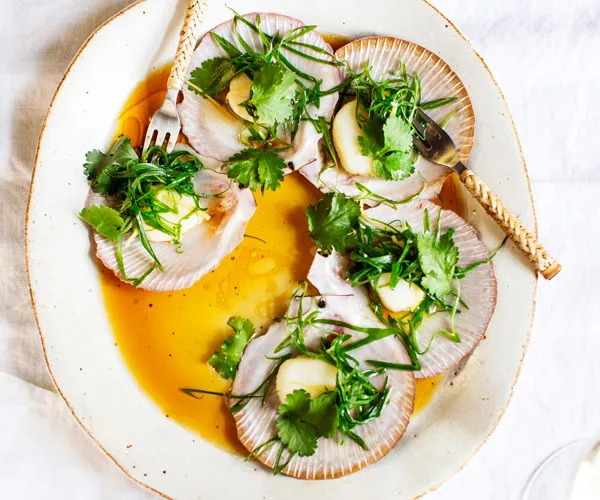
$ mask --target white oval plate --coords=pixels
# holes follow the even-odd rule
[[[527,263],[510,244],[495,258],[499,302],[486,338],[452,387],[447,387],[428,410],[413,420],[405,437],[386,459],[358,473],[336,480],[313,482],[280,477],[215,447],[164,416],[160,409],[141,391],[119,353],[106,316],[89,231],[76,215],[86,200],[88,187],[80,166],[88,149],[108,147],[113,136],[112,125],[132,89],[150,72],[173,57],[184,12],[184,1],[144,0],[128,8],[98,29],[75,58],[56,94],[42,130],[32,186],[27,226],[28,266],[32,297],[49,368],[57,387],[76,419],[92,438],[129,476],[163,495],[178,498],[306,498],[412,498],[436,487],[462,467],[493,431],[509,400],[527,344],[537,280]],[[395,36],[418,43],[440,55],[458,74],[467,87],[476,113],[477,129],[470,165],[529,227],[535,227],[534,211],[525,167],[509,111],[501,93],[482,60],[453,25],[425,1],[337,0],[324,4],[322,0],[295,2],[273,0],[232,1],[231,6],[240,11],[274,11],[297,17],[325,32],[343,33],[355,36],[375,33]],[[468,219],[477,227],[488,246],[494,249],[503,237],[473,200],[469,200]],[[221,2],[209,2],[204,25],[207,30],[232,15]]]

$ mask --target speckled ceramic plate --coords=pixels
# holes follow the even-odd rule
[[[147,0],[134,4],[99,28],[76,56],[54,98],[41,134],[31,194],[27,225],[28,265],[31,291],[49,369],[71,412],[92,439],[133,479],[166,496],[176,498],[270,498],[414,498],[438,486],[466,464],[493,431],[510,398],[526,347],[534,305],[536,277],[520,254],[509,245],[495,260],[498,283],[498,304],[486,338],[452,386],[447,387],[428,410],[413,420],[405,437],[385,460],[356,474],[336,480],[313,482],[278,476],[219,449],[164,416],[160,409],[141,391],[119,353],[105,313],[97,269],[90,255],[90,232],[76,217],[87,196],[88,186],[81,172],[81,160],[92,145],[108,145],[115,131],[111,127],[131,90],[152,70],[173,58],[185,4],[171,0]],[[317,24],[321,31],[358,36],[375,33],[395,36],[420,44],[442,57],[465,83],[478,121],[475,141],[469,164],[529,227],[535,227],[534,211],[527,174],[513,124],[504,98],[481,58],[453,25],[425,1],[352,0],[285,2],[273,0],[232,1],[230,6],[240,11],[274,11],[300,18],[308,24]],[[487,245],[493,249],[501,240],[500,232],[472,200],[468,200],[468,219],[478,229]],[[209,2],[204,25],[208,29],[231,16],[223,2]]]

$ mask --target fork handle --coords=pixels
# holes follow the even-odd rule
[[[180,35],[177,51],[167,83],[167,88],[178,91],[182,89],[184,81],[197,40],[204,9],[206,5],[206,0],[189,0],[184,23]]]
[[[459,177],[466,188],[503,230],[514,243],[533,264],[543,277],[548,280],[560,272],[561,266],[545,249],[534,235],[530,233],[503,203],[477,175],[466,168],[459,172]]]

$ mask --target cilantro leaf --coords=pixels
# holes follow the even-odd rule
[[[377,121],[371,118],[369,118],[364,124],[361,129],[363,135],[356,138],[361,152],[364,156],[375,158],[380,154],[380,151],[384,149],[385,145],[381,124]]]
[[[398,114],[396,106],[389,99],[385,102],[379,102],[381,96],[375,98],[370,96],[373,101],[370,108],[364,108],[364,103],[357,98],[358,106],[363,106],[358,114],[364,118],[359,121],[361,133],[356,139],[362,155],[373,159],[373,171],[376,176],[385,180],[403,180],[414,172],[414,164],[417,158],[413,144],[413,128],[404,115]]]
[[[309,393],[302,389],[297,389],[286,396],[286,402],[279,405],[278,414],[281,416],[297,417],[303,415],[309,411],[311,399]]]
[[[123,165],[129,161],[133,160],[137,162],[139,161],[139,158],[133,147],[132,147],[130,138],[126,136],[121,136],[115,143],[107,155],[107,160],[111,163],[118,163]]]
[[[112,165],[119,165],[123,166],[132,161],[139,162],[139,157],[131,145],[129,137],[125,136],[121,136],[115,143],[110,151],[105,154],[98,150],[93,150],[86,153],[86,161],[83,166],[85,175],[91,182],[91,186],[94,191],[100,194],[114,194],[116,188],[114,179],[110,175]]]
[[[412,133],[412,127],[401,117],[392,112],[386,121],[383,127],[383,131],[385,147],[388,151],[393,151],[408,152],[413,148]]]
[[[316,449],[318,436],[313,426],[300,420],[284,417],[286,418],[279,418],[276,423],[276,427],[278,432],[278,436],[283,444],[288,448],[291,453],[296,453],[301,456],[309,456],[313,455]]]
[[[362,155],[373,158],[373,169],[376,176],[385,180],[403,180],[414,172],[414,164],[417,156],[413,154],[412,127],[401,118],[392,113],[383,124],[377,118],[369,118],[362,126],[361,131],[363,135],[356,137]]]
[[[82,209],[79,216],[100,234],[109,240],[114,243],[120,235],[120,231],[124,224],[124,221],[117,211],[105,205],[93,205],[88,208]]]
[[[278,437],[291,453],[296,453],[301,456],[309,456],[313,455],[316,449],[318,436],[314,427],[301,419],[310,410],[310,397],[308,393],[301,389],[297,389],[286,396],[286,403],[279,406],[278,412],[279,416],[276,423]]]
[[[265,189],[276,190],[283,179],[283,172],[285,168],[285,163],[277,154],[268,149],[246,149],[232,156],[225,164],[229,168],[228,173],[228,177],[239,183],[242,187],[248,187],[252,190],[260,190],[264,193]]]
[[[249,320],[238,316],[230,317],[227,323],[234,331],[235,333],[229,337],[222,343],[220,351],[213,354],[209,360],[209,364],[218,371],[221,377],[228,379],[235,378],[238,366],[246,346],[256,331],[253,323]]]
[[[310,406],[308,414],[304,416],[304,420],[312,424],[317,430],[320,435],[326,437],[333,437],[338,429],[339,417],[336,402],[336,397],[335,392],[327,392],[310,401]]]
[[[270,125],[283,122],[291,117],[293,113],[293,98],[296,96],[297,86],[295,82],[296,77],[294,73],[277,64],[270,63],[265,65],[255,73],[251,87],[251,97],[250,102],[256,109],[259,120],[265,124]]]
[[[188,83],[188,88],[193,91],[203,96],[214,97],[227,88],[231,80],[238,74],[238,70],[230,59],[220,57],[216,57],[204,61],[201,66],[192,71]]]
[[[441,299],[451,291],[451,283],[454,276],[454,272],[458,261],[458,249],[455,245],[451,235],[455,232],[451,229],[439,238],[434,234],[427,232],[416,234],[416,241],[420,266],[425,275],[421,281],[421,285],[430,293]]]
[[[91,150],[85,154],[86,160],[83,166],[84,168],[84,173],[88,180],[94,180],[99,174],[101,170],[106,164],[106,155],[98,150]]]
[[[387,180],[403,180],[414,172],[414,168],[415,158],[412,152],[403,152],[397,151],[379,157],[374,160],[373,169],[376,175],[381,178]]]
[[[279,416],[276,425],[279,438],[291,453],[296,453],[301,456],[312,456],[316,450],[318,438],[322,436],[327,437],[333,437],[338,428],[338,414],[335,402],[335,393],[331,392],[324,393],[312,400],[307,392],[298,388],[286,396],[286,403],[280,405],[278,411]]]
[[[328,193],[315,204],[308,207],[305,213],[308,219],[308,224],[311,237],[323,253],[330,254],[333,249],[343,252],[354,243],[356,236],[355,232],[360,214],[360,207],[356,201],[339,193]]]

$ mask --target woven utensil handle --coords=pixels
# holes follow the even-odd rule
[[[498,224],[516,245],[528,258],[545,279],[550,279],[560,272],[561,266],[544,248],[534,235],[530,233],[491,190],[488,186],[484,183],[469,169],[465,169],[459,176],[467,190],[473,195],[486,211]]]
[[[194,49],[196,44],[202,16],[206,2],[203,0],[189,0],[188,6],[184,23],[180,35],[177,51],[169,77],[167,84],[168,89],[181,90],[183,86],[184,81]]]

